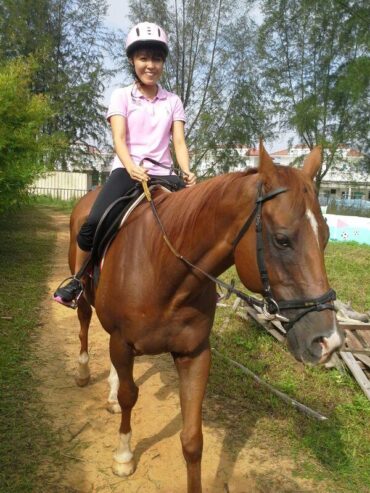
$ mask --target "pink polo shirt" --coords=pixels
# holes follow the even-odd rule
[[[170,152],[170,144],[172,125],[175,120],[186,121],[183,105],[179,97],[158,86],[158,93],[152,101],[148,100],[138,89],[135,83],[124,88],[115,89],[112,94],[106,118],[109,122],[112,115],[122,115],[126,120],[126,143],[130,154],[134,162],[138,164],[147,157],[154,159],[167,168],[163,168],[144,160],[144,166],[151,175],[168,175],[173,161]],[[124,166],[116,154],[113,161],[112,170]]]

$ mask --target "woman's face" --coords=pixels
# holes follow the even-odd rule
[[[145,85],[151,86],[156,85],[160,78],[162,74],[164,65],[164,61],[161,56],[146,50],[139,50],[134,53],[132,60],[136,74],[140,81]]]

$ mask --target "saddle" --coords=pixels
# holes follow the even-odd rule
[[[123,223],[132,211],[146,198],[141,184],[137,183],[125,196],[121,197],[112,203],[105,211],[98,224],[94,237],[93,246],[89,263],[93,263],[95,265],[99,265],[107,248],[118,232]],[[164,188],[166,191],[171,192],[179,190],[182,186],[181,182],[177,183],[169,182],[163,177],[157,177],[150,180],[149,190]]]

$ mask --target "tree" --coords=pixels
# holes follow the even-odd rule
[[[259,90],[256,69],[251,62],[254,58],[254,45],[253,36],[256,32],[256,27],[247,15],[249,2],[237,2],[229,0],[220,0],[216,2],[209,0],[147,0],[130,0],[130,18],[133,24],[145,20],[160,24],[170,36],[170,50],[163,81],[165,88],[179,95],[183,102],[187,116],[186,135],[195,168],[206,155],[211,156],[212,166],[211,172],[226,171],[241,159],[235,149],[236,145],[251,144],[265,128],[265,120],[261,100],[257,97]]]
[[[265,83],[271,91],[271,108],[279,115],[281,127],[295,130],[302,141],[311,148],[317,144],[321,144],[327,149],[325,162],[317,179],[318,187],[327,172],[334,163],[340,144],[356,145],[367,151],[369,134],[366,115],[369,109],[369,102],[366,94],[369,88],[370,62],[368,54],[368,45],[369,39],[366,33],[369,17],[369,8],[365,1],[337,0],[328,0],[324,2],[317,0],[262,0],[262,9],[265,17],[259,33],[259,54],[261,58]]]
[[[54,118],[49,120],[44,129],[46,133],[52,134],[57,130],[63,132],[70,144],[59,157],[59,164],[64,167],[76,157],[73,145],[79,142],[93,141],[98,144],[104,142],[106,133],[105,109],[102,103],[102,96],[105,88],[104,84],[112,72],[106,69],[104,57],[110,50],[115,41],[115,37],[109,33],[104,23],[107,7],[107,0],[21,0],[0,0],[0,45],[0,60],[32,54],[37,61],[38,67],[32,76],[32,91],[47,95],[54,109]]]
[[[15,59],[0,67],[0,212],[11,208],[18,204],[27,197],[27,190],[37,176],[44,172],[47,168],[47,164],[55,151],[63,145],[63,140],[59,134],[49,135],[42,132],[43,127],[52,116],[52,111],[45,96],[32,94],[30,89],[32,76],[35,66],[32,60]]]

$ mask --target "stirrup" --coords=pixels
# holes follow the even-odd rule
[[[78,306],[78,301],[81,296],[83,293],[83,287],[82,283],[79,278],[77,278],[74,276],[69,276],[62,281],[57,288],[56,291],[67,281],[71,280],[75,280],[79,282],[80,287],[80,291],[78,295],[72,300],[68,302],[64,301],[60,296],[53,296],[53,300],[64,306],[68,307],[72,309],[76,309]]]

